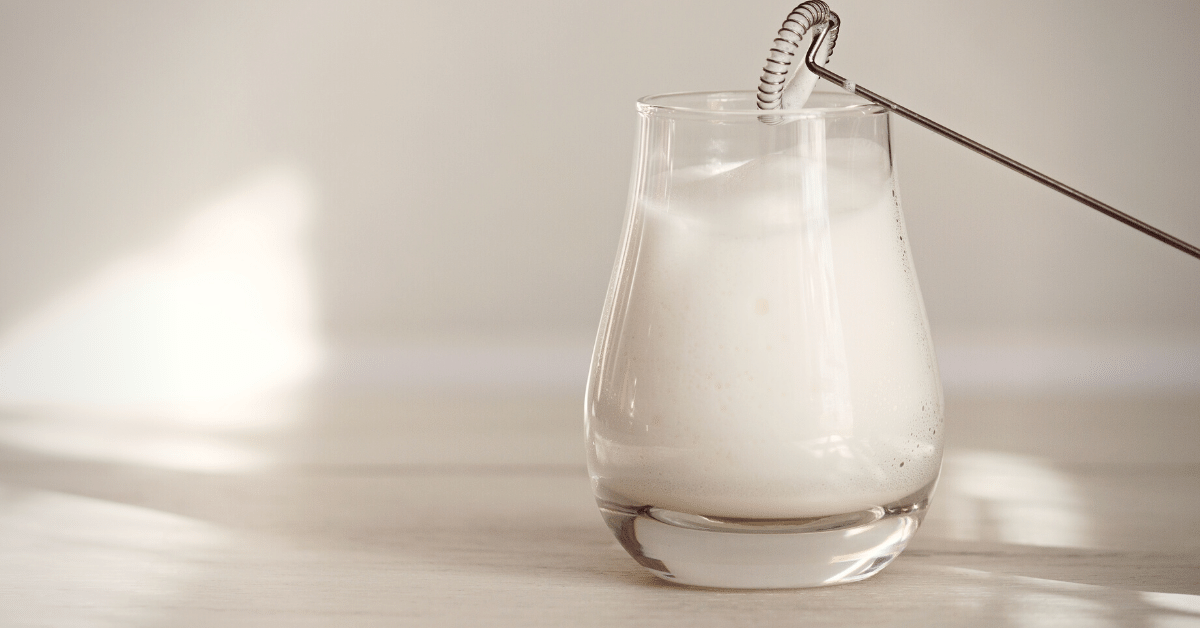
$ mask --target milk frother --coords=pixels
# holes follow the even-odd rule
[[[769,111],[801,107],[819,76],[856,95],[887,109],[1100,212],[1200,260],[1200,248],[1167,233],[952,130],[853,82],[823,67],[834,48],[841,19],[821,0],[809,0],[799,5],[791,12],[778,32],[763,72],[758,90],[758,108]],[[814,34],[805,58],[805,66],[788,81],[795,52],[810,31]],[[779,122],[778,116],[764,116],[764,122]]]

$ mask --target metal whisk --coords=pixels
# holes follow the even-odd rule
[[[1131,216],[908,109],[823,67],[832,52],[840,25],[840,18],[822,0],[809,0],[796,7],[789,15],[774,42],[758,88],[758,107],[762,110],[790,109],[801,107],[819,76],[849,91],[993,160],[1100,212],[1200,260],[1199,248]],[[805,58],[805,66],[788,81],[794,54],[809,31],[813,31],[813,37]]]

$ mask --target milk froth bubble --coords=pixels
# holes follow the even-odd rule
[[[860,511],[888,504],[921,490],[936,479],[940,458],[942,402],[924,314],[885,148],[867,139],[839,138],[822,143],[823,154],[804,156],[784,151],[745,162],[672,170],[671,193],[659,202],[642,203],[640,231],[629,246],[634,279],[620,321],[609,338],[611,364],[602,371],[589,421],[591,469],[598,494],[615,502],[717,517],[752,518],[801,518]]]

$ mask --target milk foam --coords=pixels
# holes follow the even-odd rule
[[[633,242],[628,263],[636,264],[627,305],[609,341],[610,364],[601,380],[589,423],[592,473],[599,493],[623,502],[711,516],[761,518],[809,517],[856,511],[886,504],[921,489],[936,478],[940,461],[942,401],[924,313],[883,148],[866,140],[829,140],[826,159],[818,161],[780,153],[738,165],[676,173],[667,203],[642,205],[640,239]],[[862,172],[878,170],[878,180],[864,180]]]

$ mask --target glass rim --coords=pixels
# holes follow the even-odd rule
[[[663,115],[674,118],[687,118],[729,121],[746,120],[759,120],[767,116],[776,120],[791,119],[843,117],[885,114],[890,110],[846,91],[817,89],[813,91],[809,104],[815,99],[821,100],[821,105],[795,110],[761,110],[757,108],[757,90],[675,92],[646,96],[638,99],[636,104],[639,113],[646,115]],[[739,108],[719,108],[732,105]]]

